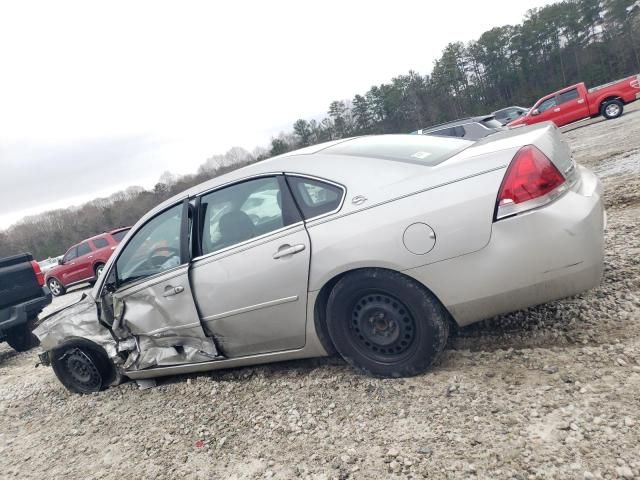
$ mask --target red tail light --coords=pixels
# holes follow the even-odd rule
[[[44,285],[44,275],[39,265],[36,261],[30,261],[37,280],[40,287]]]
[[[498,194],[495,216],[495,220],[544,205],[554,199],[549,195],[565,183],[565,178],[547,156],[536,147],[532,145],[526,145],[519,150],[509,165]]]

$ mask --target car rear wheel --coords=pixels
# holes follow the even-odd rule
[[[47,285],[53,296],[60,296],[65,294],[66,290],[64,286],[56,279],[52,278],[47,281]]]
[[[606,102],[602,106],[601,111],[603,116],[607,119],[612,119],[620,117],[622,115],[624,107],[622,102],[618,100],[611,100]]]
[[[330,295],[327,306],[327,328],[336,349],[349,364],[369,374],[384,377],[400,377],[417,375],[425,371],[441,354],[446,344],[449,327],[447,311],[431,293],[417,282],[397,272],[379,269],[366,269],[347,274],[337,282]]]
[[[79,344],[71,344],[51,352],[51,364],[55,374],[62,384],[71,392],[85,394],[99,391],[107,387],[114,377],[114,370],[113,365],[104,352],[98,349]]]

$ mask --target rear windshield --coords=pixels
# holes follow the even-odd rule
[[[384,159],[433,166],[440,163],[470,146],[475,142],[457,138],[422,135],[408,135],[387,135],[360,137],[325,148],[322,153]]]

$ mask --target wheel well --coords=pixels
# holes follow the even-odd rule
[[[613,100],[617,100],[622,102],[623,104],[624,102],[620,97],[616,96],[611,96],[603,99],[600,103],[599,108],[601,109],[606,102]]]
[[[96,262],[93,268],[94,273],[97,273],[97,269],[101,266],[103,266],[106,264],[103,262],[100,261]]]
[[[100,357],[100,365],[96,365],[100,372],[104,378],[104,385],[110,385],[116,378],[116,374],[117,374],[115,366],[109,357],[105,349],[91,340],[79,337],[72,337],[51,351],[49,355],[50,360],[56,354],[70,348],[78,348],[92,351]]]
[[[455,331],[457,331],[458,326],[448,310],[434,292],[421,282],[416,279],[396,270],[374,267],[366,267],[345,271],[335,276],[325,283],[321,289],[316,299],[314,307],[314,322],[316,333],[327,353],[334,355],[336,351],[328,332],[326,321],[326,309],[330,293],[338,281],[346,275],[356,272],[366,270],[383,270],[398,273],[415,282],[431,294],[436,301],[439,302],[442,307],[448,314],[450,327]]]

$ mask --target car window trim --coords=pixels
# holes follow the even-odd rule
[[[556,103],[556,107],[563,104],[580,98],[580,95],[577,87],[562,92],[557,95]],[[562,95],[576,91],[576,96],[561,102],[559,101]]]
[[[114,293],[120,294],[129,292],[130,289],[137,287],[142,287],[141,290],[152,286],[158,283],[160,283],[172,278],[170,274],[178,275],[177,271],[181,269],[190,268],[190,264],[182,264],[146,277],[127,282],[117,287],[116,291]],[[150,285],[143,285],[148,282],[152,282]],[[165,275],[170,278],[164,278]]]
[[[552,105],[543,111],[539,112],[542,113],[548,110],[553,107],[558,105],[557,100],[558,95],[557,94],[548,97],[538,103],[538,105],[534,108],[539,109],[542,104],[548,100],[554,99],[556,103],[553,105]]]
[[[78,258],[77,253],[78,244],[68,249],[66,253],[64,254],[63,258],[63,262],[68,262],[74,260]],[[66,255],[73,250],[75,254],[75,255],[73,258],[66,260],[65,261]]]
[[[178,202],[172,204],[161,210],[148,219],[141,225],[133,231],[133,227],[128,233],[133,233],[128,238],[126,245],[121,241],[118,247],[117,256],[112,256],[110,260],[110,266],[106,274],[101,275],[102,282],[98,291],[98,299],[102,296],[106,283],[106,279],[111,275],[112,271],[115,272],[116,283],[115,292],[119,292],[122,287],[127,288],[131,285],[144,282],[156,276],[183,266],[183,264],[165,271],[123,284],[118,284],[117,266],[117,262],[120,257],[130,242],[141,229],[154,219],[171,209],[189,200],[189,197],[185,197]],[[181,231],[181,246],[183,241]]]
[[[192,263],[199,260],[242,246],[257,240],[263,239],[284,231],[292,227],[303,224],[304,218],[286,181],[286,175],[282,172],[276,173],[260,174],[243,178],[243,179],[227,183],[195,195],[197,227],[195,234],[197,238],[196,244],[197,248],[191,261]],[[260,178],[275,178],[282,193],[282,203],[281,210],[283,222],[285,217],[284,210],[285,206],[285,202],[290,203],[290,208],[294,209],[298,216],[299,220],[291,224],[263,234],[203,255],[202,244],[203,246],[202,236],[204,225],[204,213],[202,210],[202,198],[205,196],[220,190],[251,181]],[[285,193],[289,198],[285,199]]]
[[[330,215],[334,215],[342,209],[346,198],[347,190],[346,186],[334,181],[324,178],[307,174],[292,172],[284,172],[284,176],[291,195],[301,215],[304,222],[306,223],[312,220],[316,220]],[[305,178],[329,184],[339,188],[342,190],[342,194],[341,199],[337,207],[333,210],[322,214],[307,218],[305,218],[300,207],[295,199],[292,188],[288,181],[288,177],[298,177]]]

